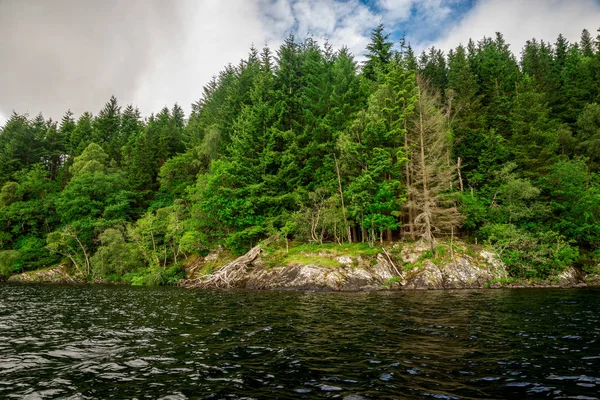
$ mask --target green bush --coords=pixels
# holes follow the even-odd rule
[[[101,245],[96,252],[91,258],[90,262],[94,275],[102,277],[106,279],[113,280],[114,278],[136,270],[143,266],[143,257],[134,245],[126,242],[122,232],[118,229],[110,228],[104,231],[100,236]]]
[[[16,270],[15,264],[19,257],[19,252],[12,250],[6,250],[4,251],[0,251],[0,281],[8,279]]]
[[[130,281],[133,286],[161,286],[176,285],[181,279],[185,278],[185,271],[182,266],[176,265],[169,268],[163,269],[149,269],[133,274],[126,275],[125,278]]]
[[[546,231],[530,232],[510,224],[486,224],[480,229],[480,233],[489,245],[493,246],[507,267],[512,276],[527,278],[544,279],[561,272],[568,266],[573,264],[578,258],[579,250],[566,241],[563,236],[550,230]]]

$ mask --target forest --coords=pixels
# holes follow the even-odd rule
[[[169,284],[181,279],[185,263],[220,246],[240,255],[264,239],[287,247],[291,243],[370,243],[423,240],[431,243],[454,236],[493,247],[514,277],[542,279],[571,266],[598,273],[600,258],[600,36],[594,37],[585,29],[578,43],[570,43],[560,34],[554,43],[532,39],[515,55],[500,33],[461,45],[446,53],[433,47],[418,56],[404,39],[394,43],[382,24],[372,32],[364,62],[359,63],[345,47],[335,50],[329,43],[289,36],[277,50],[251,48],[246,58],[221,70],[203,89],[189,116],[176,104],[144,118],[134,105],[120,105],[113,96],[100,111],[76,116],[68,110],[60,121],[14,112],[0,130],[0,275],[4,280],[12,274],[64,264],[86,280],[121,281],[137,284]]]

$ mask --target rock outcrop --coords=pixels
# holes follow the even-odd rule
[[[10,282],[37,283],[82,283],[82,281],[70,275],[63,266],[58,266],[56,267],[23,273],[11,276],[8,280]]]
[[[257,246],[247,254],[230,263],[210,276],[184,282],[183,286],[191,287],[214,288],[228,287],[254,289],[325,290],[336,291],[348,291],[398,289],[450,289],[483,288],[494,282],[505,280],[507,276],[504,266],[492,253],[482,250],[473,257],[462,254],[444,258],[442,262],[422,257],[429,247],[417,244],[411,247],[407,246],[398,254],[400,268],[386,250],[376,255],[373,260],[366,260],[362,257],[340,256],[335,257],[340,266],[332,267],[315,264],[306,264],[294,263],[287,265],[268,268],[260,256],[260,250]],[[227,283],[223,284],[222,276],[228,276]],[[231,272],[234,265],[236,272]]]

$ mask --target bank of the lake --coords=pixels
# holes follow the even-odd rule
[[[185,278],[171,283],[186,287],[210,289],[222,288],[308,290],[335,291],[351,291],[497,288],[506,287],[580,287],[600,285],[600,277],[572,267],[566,268],[560,273],[543,279],[512,278],[496,252],[491,248],[456,240],[450,242],[438,242],[433,249],[423,242],[409,243],[404,242],[373,245],[362,243],[341,245],[333,244],[293,244],[289,246],[259,245],[238,258],[222,248],[201,257],[190,259],[185,265]],[[66,267],[58,266],[41,270],[28,272],[11,277],[10,281],[34,283],[84,283],[90,281],[73,275]],[[109,281],[91,280],[97,283],[133,283],[126,280]]]

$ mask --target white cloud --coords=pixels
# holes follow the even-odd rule
[[[265,35],[268,42],[281,42],[283,37],[292,30],[295,24],[295,18],[293,12],[291,3],[287,0],[257,0],[258,9],[260,11],[263,24],[266,29]]]
[[[410,16],[412,7],[416,0],[380,0],[378,4],[381,9],[384,10],[383,16],[385,17],[386,21],[399,21],[407,20]]]
[[[121,104],[134,103],[146,115],[178,102],[186,111],[201,95],[203,86],[228,63],[236,63],[247,55],[250,45],[260,48],[267,42],[274,52],[288,33],[294,32],[299,40],[310,34],[322,44],[326,38],[336,49],[345,44],[360,61],[373,28],[383,21],[390,30],[401,32],[409,26],[409,39],[417,51],[432,45],[447,50],[472,38],[476,40],[502,32],[517,54],[526,40],[534,37],[553,42],[561,32],[571,41],[577,41],[583,27],[595,31],[600,20],[600,5],[594,0],[481,0],[458,22],[454,21],[453,6],[465,0],[376,0],[376,7],[370,8],[359,0],[181,0],[174,2],[159,0],[105,0],[89,5],[76,0],[56,0],[49,2],[38,0],[0,1],[0,51],[3,61],[0,66],[0,113],[6,118],[12,109],[34,115],[40,111],[58,120],[68,108],[77,114],[86,111],[97,112],[112,94],[116,95]],[[426,42],[418,37],[443,32],[437,40]]]
[[[467,13],[461,21],[452,26],[448,26],[447,33],[434,41],[418,43],[415,47],[421,50],[432,45],[446,51],[456,47],[459,43],[466,44],[471,37],[476,42],[485,36],[494,37],[496,32],[501,32],[504,36],[506,41],[511,44],[512,51],[518,57],[522,48],[527,40],[534,38],[554,43],[557,37],[561,33],[571,42],[579,41],[581,32],[585,27],[593,34],[600,24],[600,4],[594,0],[481,0]]]
[[[275,51],[289,32],[295,32],[299,41],[309,34],[322,43],[326,37],[335,48],[346,44],[356,56],[364,51],[371,30],[381,19],[358,0],[335,1],[331,0],[231,0],[219,2],[212,0],[181,0],[177,2],[165,2],[161,0],[104,0],[91,7],[76,0],[55,0],[51,4],[40,0],[25,0],[4,2],[0,0],[0,52],[7,61],[0,63],[0,111],[7,116],[12,109],[34,115],[41,111],[48,117],[59,119],[68,108],[77,115],[85,111],[97,112],[113,93],[122,105],[133,103],[146,115],[178,102],[186,111],[201,95],[203,86],[229,63],[235,64],[246,57],[252,43],[260,49],[266,42]]]
[[[132,0],[125,2],[114,0],[85,4],[77,0],[56,0],[51,2],[31,0],[0,1],[0,53],[3,59],[0,65],[0,108],[5,115],[12,110],[33,115],[43,111],[45,116],[59,119],[69,107],[77,114],[86,111],[96,112],[114,93],[123,103],[131,102],[141,75],[146,67],[162,56],[163,37],[174,42],[179,38],[179,9],[159,0]]]
[[[269,43],[274,49],[281,43],[281,39],[291,32],[296,34],[299,41],[310,35],[321,43],[327,40],[335,49],[345,45],[355,56],[360,56],[364,50],[368,42],[371,30],[381,21],[381,17],[373,12],[365,5],[357,0],[336,1],[332,0],[306,0],[300,1],[278,0],[259,0],[262,15],[263,25],[269,39]]]
[[[241,59],[246,57],[252,44],[261,47],[266,38],[260,21],[258,8],[256,3],[243,0],[232,0],[225,2],[206,0],[200,1],[190,0],[185,3],[181,20],[181,38],[173,42],[167,40],[172,38],[167,34],[165,43],[161,43],[159,47],[160,51],[151,62],[151,66],[140,76],[138,85],[133,97],[133,103],[139,105],[145,115],[166,106],[170,106],[176,102],[186,109],[201,96],[203,86],[229,63],[236,64]]]

